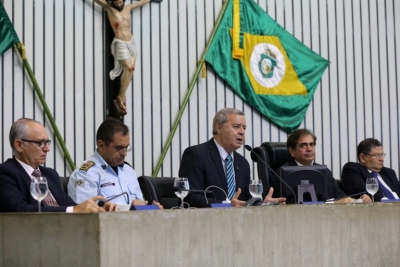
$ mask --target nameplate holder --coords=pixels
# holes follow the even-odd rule
[[[154,204],[150,205],[138,205],[134,206],[135,210],[139,211],[150,210],[159,210],[159,207],[157,205],[153,205]]]
[[[232,207],[232,204],[230,203],[211,203],[211,207],[214,208],[228,208]]]

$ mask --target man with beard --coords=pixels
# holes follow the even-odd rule
[[[231,202],[232,206],[237,207],[244,206],[248,200],[252,197],[249,191],[250,175],[250,167],[248,161],[242,156],[235,151],[244,144],[246,125],[246,120],[243,112],[239,110],[231,108],[226,108],[221,110],[214,116],[213,123],[213,137],[208,142],[187,148],[183,153],[179,172],[179,177],[187,177],[189,183],[190,189],[199,190],[211,190],[215,193],[215,197],[205,198],[204,194],[191,193],[185,199],[191,207],[210,207],[210,203],[218,202],[220,203],[228,198]],[[273,189],[272,187],[263,202],[272,203],[285,203],[285,198],[272,198]],[[227,198],[224,192],[229,196]]]
[[[110,71],[110,77],[112,81],[122,73],[121,80],[121,86],[117,98],[113,101],[115,110],[116,110],[119,116],[123,116],[127,114],[126,99],[126,92],[132,78],[135,67],[137,53],[134,39],[130,29],[131,14],[130,13],[132,10],[142,6],[151,1],[149,0],[141,0],[136,3],[125,5],[125,0],[111,0],[109,3],[104,0],[93,0],[98,4],[107,12],[110,24],[114,32],[115,37],[111,45],[111,51],[114,58],[114,69]]]
[[[297,129],[291,133],[288,137],[287,142],[287,147],[292,159],[283,166],[304,166],[319,165],[315,161],[316,152],[315,151],[315,147],[317,138],[312,132],[307,129]],[[344,198],[339,200],[335,201],[335,203],[350,203],[354,201],[354,199],[350,197],[346,197],[346,195],[339,187],[331,171],[327,168],[327,198],[331,199]],[[371,202],[371,200],[367,194],[363,194],[360,198],[365,203]],[[280,181],[276,179],[275,186],[275,191],[278,192],[280,191]],[[279,173],[279,169],[277,172]]]
[[[111,198],[124,192],[128,193],[111,200],[116,204],[146,205],[148,201],[143,201],[143,196],[137,178],[136,173],[132,166],[124,161],[127,153],[131,151],[129,130],[127,126],[120,121],[114,118],[106,118],[98,128],[96,136],[97,149],[94,154],[72,173],[68,185],[68,194],[75,202],[79,203],[89,196],[93,197],[97,195]],[[158,201],[153,203],[162,208]]]

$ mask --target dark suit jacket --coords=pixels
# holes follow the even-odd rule
[[[372,175],[365,167],[358,163],[353,162],[349,162],[344,165],[342,172],[342,187],[347,194],[352,194],[366,191],[366,178],[374,177]],[[396,175],[395,171],[389,168],[383,167],[379,173],[382,178],[389,187],[400,196],[400,185]],[[382,197],[384,197],[383,191],[380,188],[377,193],[373,196],[375,201],[380,201]]]
[[[339,188],[338,184],[333,176],[331,171],[327,168],[327,178],[326,176],[327,182],[327,199],[335,198],[334,199],[345,197],[346,197],[346,194]],[[292,158],[291,160],[290,160],[285,164],[282,166],[298,166],[297,162]],[[280,181],[276,181],[275,185],[276,184],[280,185]],[[280,188],[276,188],[277,192],[279,192]],[[319,165],[321,164],[314,163],[314,165]],[[280,173],[279,169],[276,173]]]
[[[31,179],[24,169],[15,158],[7,159],[6,163],[0,164],[0,212],[38,212],[38,202],[30,195],[30,185]],[[39,168],[42,174],[47,180],[49,189],[56,200],[60,207],[47,207],[43,206],[41,210],[45,212],[65,212],[68,206],[74,206],[77,204],[63,191],[58,173],[52,169],[40,166]]]
[[[222,161],[217,147],[212,137],[212,139],[205,143],[187,148],[183,153],[179,173],[179,177],[187,177],[189,182],[190,189],[203,190],[212,185],[220,187],[226,192],[228,191],[227,186],[227,181],[223,167]],[[236,189],[241,188],[241,193],[238,199],[246,201],[252,197],[249,191],[250,175],[250,167],[248,161],[238,153],[234,152],[234,169],[235,173]],[[193,207],[209,207],[203,194],[190,194],[184,199]],[[209,203],[219,202],[220,203],[226,199],[226,195],[219,188],[209,188],[216,193],[215,194],[216,201],[214,200],[214,196],[209,194],[208,199]]]

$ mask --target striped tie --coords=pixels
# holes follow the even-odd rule
[[[378,176],[377,172],[372,172],[373,176],[377,179],[379,186],[379,187],[383,192],[385,196],[389,199],[396,199],[394,195],[392,194],[391,190],[390,190],[384,185],[382,183],[378,177]]]
[[[44,205],[44,206],[57,207],[59,207],[59,205],[51,193],[49,189],[46,198],[42,201]],[[41,173],[39,169],[32,171],[32,176],[36,177],[40,177],[41,175]]]
[[[235,193],[235,185],[234,172],[232,158],[230,154],[229,153],[225,160],[226,166],[226,175],[228,187],[228,198],[231,200]]]

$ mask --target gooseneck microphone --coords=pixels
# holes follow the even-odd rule
[[[275,176],[279,178],[280,181],[284,184],[292,191],[294,198],[294,202],[297,203],[296,200],[296,195],[292,188],[272,169],[257,153],[253,150],[253,148],[248,145],[245,145],[246,150],[247,150],[251,152],[267,167]]]
[[[188,189],[184,189],[177,187],[173,187],[173,192],[179,192],[177,191],[181,192],[196,193],[208,193],[212,194],[215,192],[208,190],[198,190]]]
[[[214,199],[216,202],[216,197],[215,192],[214,192],[210,190],[209,191],[207,187],[206,190],[200,190],[188,189],[184,189],[177,187],[173,187],[173,192],[179,192],[177,191],[181,192],[196,193],[204,193],[205,198],[206,198],[207,203],[208,205],[208,200],[206,197],[206,194],[212,194],[214,195]]]
[[[105,204],[105,203],[110,201],[125,194],[126,194],[126,195],[128,199],[127,204],[129,204],[129,196],[127,192],[123,192],[123,193],[116,195],[106,200],[107,201],[102,200],[98,201],[98,205],[99,207],[103,207]]]

